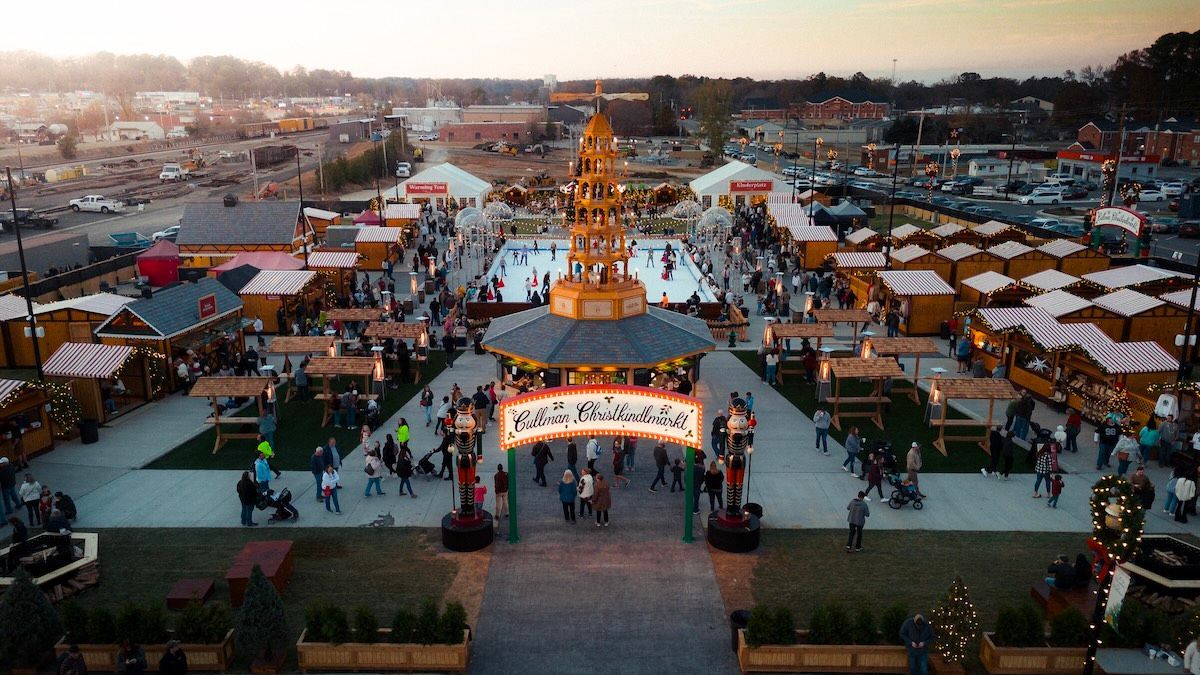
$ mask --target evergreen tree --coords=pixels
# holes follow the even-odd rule
[[[259,566],[255,564],[246,588],[243,604],[238,615],[235,636],[235,644],[240,653],[251,658],[260,658],[268,662],[272,661],[287,648],[288,630],[283,603],[276,589],[268,580]]]
[[[38,664],[63,634],[63,626],[58,613],[41,590],[35,585],[26,571],[18,567],[14,582],[0,598],[0,662],[10,666],[33,666]]]
[[[951,586],[946,596],[931,613],[931,622],[935,632],[935,642],[934,647],[937,653],[949,663],[960,663],[966,658],[968,645],[978,634],[979,624],[977,613],[962,579],[958,576]]]

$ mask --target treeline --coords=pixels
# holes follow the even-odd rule
[[[399,134],[391,134],[383,142],[373,144],[372,148],[353,158],[339,157],[324,164],[325,181],[333,191],[339,191],[349,185],[365,185],[377,178],[386,179],[393,177],[397,161],[401,160],[402,150],[401,138]]]

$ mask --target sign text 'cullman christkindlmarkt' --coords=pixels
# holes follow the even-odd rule
[[[649,387],[609,385],[560,387],[525,394],[503,401],[500,406],[500,446],[506,448],[553,438],[576,437],[585,438],[590,435],[629,435],[695,446],[701,441],[702,404],[696,399]]]

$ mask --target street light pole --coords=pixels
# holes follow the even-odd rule
[[[1183,338],[1180,354],[1179,367],[1176,380],[1177,384],[1181,383],[1188,369],[1189,353],[1195,351],[1190,349],[1193,332],[1193,324],[1195,316],[1195,310],[1197,299],[1197,286],[1200,282],[1200,252],[1198,252],[1196,262],[1193,267],[1193,282]]]
[[[309,230],[309,222],[306,214],[304,205],[302,175],[300,157],[300,150],[298,146],[295,153],[297,173],[297,177],[300,207],[300,220],[302,224],[302,240],[304,269],[307,270],[309,265],[308,255],[309,251],[307,242]]]
[[[884,243],[885,263],[885,269],[891,269],[892,238],[896,199],[897,182],[899,170],[899,155],[900,145],[897,141],[894,146],[895,169],[892,174],[892,180],[887,239]]]
[[[1005,186],[1005,201],[1008,201],[1011,186],[1012,178],[1013,165],[1015,158],[1016,134],[1004,134],[1004,136],[1009,136],[1012,140],[1009,158],[1008,175]]]
[[[810,176],[810,205],[809,216],[811,221],[813,216],[815,197],[815,188],[817,156],[824,143],[823,138],[817,137],[814,142],[814,147],[812,167],[812,172]]]
[[[13,225],[16,238],[22,277],[22,284],[26,303],[27,315],[32,343],[38,382],[42,382],[44,378],[43,368],[31,293],[27,266],[20,227],[18,220],[15,196],[16,189],[13,180],[10,167],[6,166],[6,176],[9,186],[10,205],[12,210]]]

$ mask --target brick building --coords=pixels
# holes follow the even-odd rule
[[[1200,166],[1200,125],[1193,120],[1170,118],[1162,122],[1153,123],[1134,121],[1127,122],[1124,131],[1124,145],[1119,149],[1122,155],[1137,155],[1156,156],[1165,161],[1173,161]],[[1115,154],[1121,143],[1122,130],[1119,123],[1107,120],[1100,120],[1087,123],[1077,131],[1077,142],[1085,149]]]
[[[561,131],[561,123],[505,122],[464,122],[460,123],[445,123],[438,128],[439,140],[445,142],[467,142],[476,143],[483,142],[506,141],[517,143],[530,143],[545,137],[555,138]],[[549,134],[547,127],[552,127]]]
[[[798,112],[799,116],[805,120],[839,120],[843,121],[863,119],[884,119],[890,111],[890,105],[885,102],[873,101],[864,94],[846,92],[838,94],[823,94],[815,96],[805,102]]]

